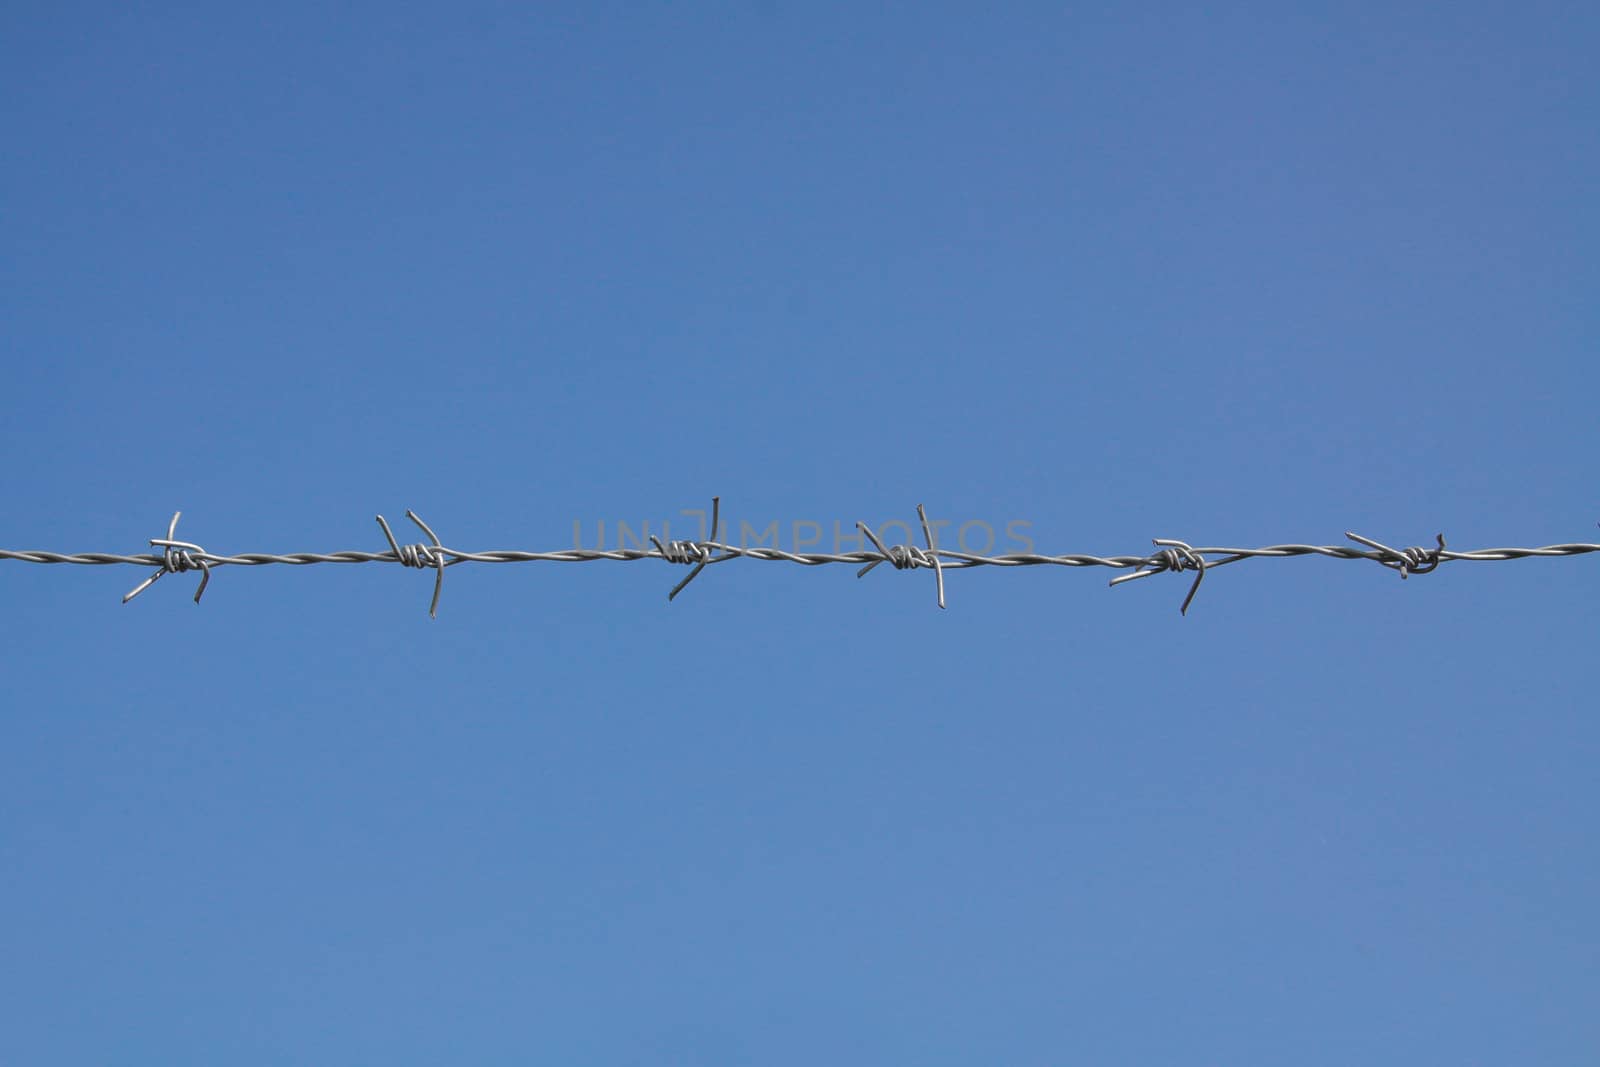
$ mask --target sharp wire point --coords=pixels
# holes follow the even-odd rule
[[[924,506],[919,503],[916,509],[920,520],[927,544],[928,555],[931,559],[936,579],[937,602],[940,609],[946,609],[944,578],[942,566],[927,517]]]
[[[389,525],[383,515],[377,514],[376,520],[390,545],[397,562],[403,562],[400,547],[393,535]]]
[[[859,520],[856,525],[859,531],[871,541],[884,558],[868,562],[857,571],[858,579],[869,573],[882,562],[892,560],[892,556],[888,549],[879,538],[872,528]]]

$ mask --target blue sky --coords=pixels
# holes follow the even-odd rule
[[[183,508],[179,535],[216,552],[384,549],[373,515],[417,510],[454,549],[562,549],[580,525],[673,521],[719,494],[732,524],[899,522],[1024,523],[1039,552],[1141,553],[1155,536],[1206,544],[1341,543],[1347,529],[1393,544],[1540,545],[1600,537],[1595,458],[1600,19],[1587,4],[1445,5],[854,7],[524,5],[14,6],[0,18],[0,318],[4,323],[0,548],[138,552]],[[927,573],[734,561],[666,602],[682,570],[653,562],[454,567],[430,621],[431,576],[382,565],[219,569],[198,609],[185,574],[118,606],[143,570],[1,563],[0,916],[0,1060],[32,1064],[1592,1063],[1600,1051],[1594,558],[1448,565],[1408,581],[1368,563],[1269,559],[1217,571],[1180,619],[1186,576],[1105,588],[1110,572],[1037,568],[951,573],[942,613]]]

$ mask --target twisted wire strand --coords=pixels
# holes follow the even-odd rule
[[[1247,560],[1319,556],[1332,559],[1369,561],[1399,572],[1402,578],[1429,573],[1447,561],[1495,562],[1532,558],[1560,558],[1600,552],[1600,543],[1571,543],[1534,547],[1500,547],[1461,551],[1447,548],[1441,534],[1435,546],[1397,549],[1355,533],[1345,533],[1356,545],[1279,544],[1253,548],[1190,545],[1174,539],[1155,539],[1153,553],[1114,556],[1023,553],[985,555],[937,547],[924,507],[916,507],[927,545],[888,545],[864,522],[856,525],[873,547],[849,552],[792,552],[775,547],[734,545],[719,540],[720,497],[714,497],[709,539],[663,541],[651,536],[651,548],[462,551],[445,546],[431,527],[409,509],[405,515],[428,537],[427,543],[400,544],[382,515],[376,518],[390,547],[387,551],[360,551],[216,554],[174,536],[181,512],[174,514],[165,536],[148,541],[158,552],[130,554],[0,549],[0,559],[36,564],[131,565],[156,569],[122,600],[129,602],[165,575],[200,570],[201,579],[193,599],[198,604],[216,568],[238,566],[388,563],[435,572],[429,616],[436,616],[446,569],[463,563],[620,562],[655,560],[693,568],[668,594],[671,601],[708,566],[738,559],[820,566],[835,564],[856,565],[861,578],[884,562],[897,570],[933,569],[939,608],[945,608],[945,572],[980,567],[1102,567],[1133,572],[1111,579],[1112,586],[1162,573],[1194,572],[1195,577],[1179,610],[1185,615],[1208,571]]]

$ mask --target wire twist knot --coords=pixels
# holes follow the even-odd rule
[[[885,551],[888,557],[887,562],[897,570],[905,570],[935,566],[934,560],[925,549],[912,545],[890,545]]]
[[[435,556],[435,551],[432,546],[421,543],[398,545],[395,550],[399,561],[403,566],[411,568],[423,568],[436,567],[438,562]]]
[[[709,562],[714,550],[701,542],[677,540],[664,542],[651,535],[652,541],[665,561],[677,564],[692,564]]]
[[[199,546],[188,543],[151,540],[152,545],[164,544],[163,563],[164,573],[183,573],[195,569],[207,568],[203,561],[195,559],[192,553],[198,551],[204,552]]]

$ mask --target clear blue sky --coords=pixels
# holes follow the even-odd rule
[[[1590,4],[1461,4],[914,7],[703,5],[12,5],[0,19],[1,548],[138,552],[183,508],[179,534],[215,552],[384,549],[373,515],[417,510],[453,548],[565,548],[579,524],[677,520],[718,493],[735,525],[912,521],[1023,522],[1040,552],[1141,553],[1155,536],[1206,544],[1339,543],[1348,529],[1394,544],[1538,545],[1600,538],[1595,406],[1600,230],[1600,18]],[[1180,619],[1186,576],[1105,588],[1110,571],[984,570],[949,575],[949,611],[936,610],[931,573],[736,562],[712,569],[669,605],[681,569],[654,562],[454,567],[430,622],[431,576],[388,566],[221,569],[198,609],[186,574],[119,606],[143,570],[0,563],[0,1061],[18,1064],[1480,1064],[1592,1065],[1600,1055],[1600,730],[1594,700],[1600,558],[1449,565],[1406,582],[1374,565],[1303,558],[1219,570]]]

